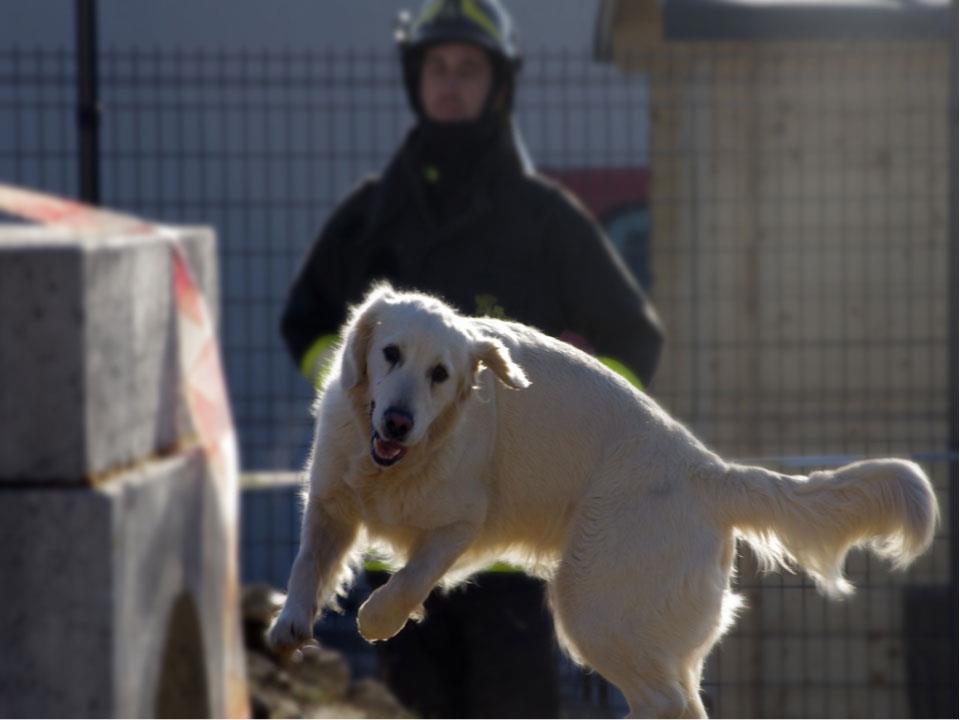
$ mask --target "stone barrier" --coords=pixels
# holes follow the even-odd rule
[[[0,225],[0,570],[4,596],[0,611],[0,717],[236,717],[249,713],[240,630],[235,526],[236,487],[218,480],[196,438],[183,435],[185,413],[179,365],[170,232],[100,236],[25,225]],[[209,228],[182,228],[174,231],[211,310],[216,308],[215,236]]]

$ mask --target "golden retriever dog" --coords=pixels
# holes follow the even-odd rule
[[[547,581],[549,603],[561,645],[574,659],[595,669],[622,690],[635,717],[706,716],[698,691],[704,659],[732,621],[738,602],[730,587],[737,539],[746,540],[768,567],[803,568],[826,594],[839,597],[852,591],[841,570],[850,548],[863,545],[902,568],[930,545],[939,514],[930,480],[915,463],[894,459],[865,461],[800,477],[725,462],[640,391],[588,355],[525,325],[493,319],[465,317],[435,298],[379,285],[353,310],[316,409],[316,423],[299,553],[291,570],[286,603],[267,635],[272,647],[289,651],[309,641],[318,611],[350,582],[357,557],[372,544],[388,552],[397,572],[359,608],[359,632],[371,642],[392,637],[422,612],[422,603],[435,586],[452,586],[498,558],[518,564]]]

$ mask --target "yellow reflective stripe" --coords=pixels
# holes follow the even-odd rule
[[[301,374],[310,382],[318,387],[326,376],[329,369],[329,357],[321,360],[324,355],[335,346],[339,339],[337,335],[328,334],[320,337],[310,346],[301,359],[300,368]]]
[[[497,40],[501,40],[499,30],[487,15],[479,8],[475,4],[472,0],[462,0],[461,6],[464,14],[485,30],[490,35]]]
[[[393,568],[382,560],[371,557],[364,560],[364,569],[369,572],[393,572]],[[513,573],[524,572],[521,568],[517,567],[505,562],[498,562],[483,570],[483,572],[500,573]]]
[[[364,562],[364,569],[369,572],[392,572],[394,569],[381,560],[369,559]]]
[[[629,368],[619,361],[613,358],[606,356],[598,356],[596,359],[628,381],[641,391],[644,390],[643,384],[635,374]]]
[[[437,15],[444,3],[444,0],[435,0],[435,2],[423,9],[420,15],[416,20],[415,25],[417,27],[428,21]]]

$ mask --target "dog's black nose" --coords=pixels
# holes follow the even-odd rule
[[[414,421],[410,413],[395,407],[390,407],[384,412],[383,421],[383,428],[386,439],[396,441],[402,441],[413,427]]]

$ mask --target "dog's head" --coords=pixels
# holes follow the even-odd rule
[[[456,423],[461,407],[475,389],[479,372],[485,365],[506,386],[517,389],[530,385],[521,368],[514,363],[506,347],[499,340],[479,334],[468,318],[457,315],[450,307],[427,295],[395,292],[389,285],[381,284],[374,288],[363,303],[355,309],[345,331],[340,376],[341,386],[350,394],[357,419],[370,434],[370,454],[376,464],[384,469],[398,463],[413,449],[442,439]]]

